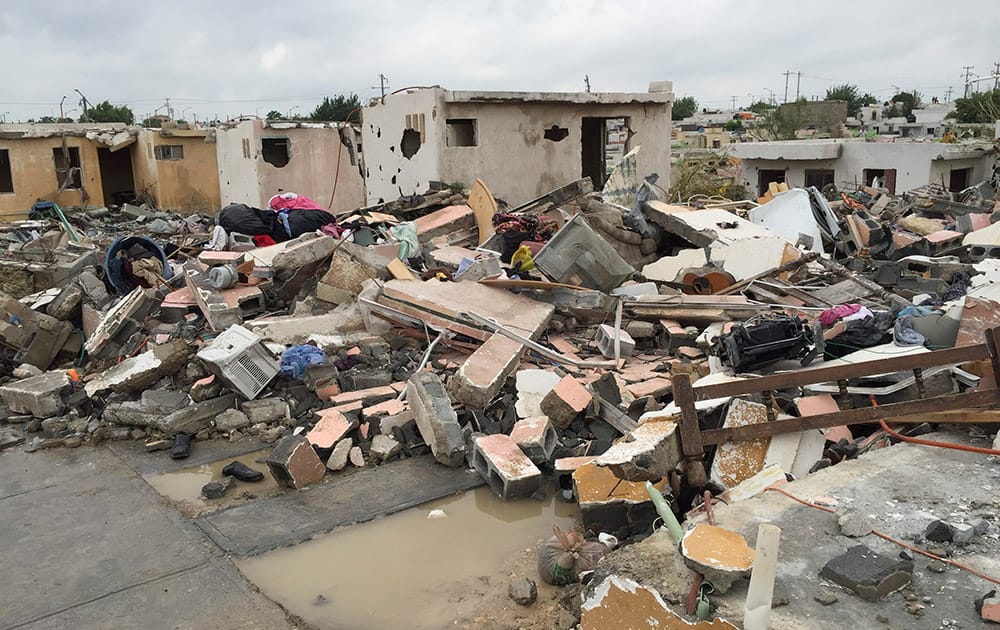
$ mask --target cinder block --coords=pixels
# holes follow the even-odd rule
[[[268,469],[279,485],[297,489],[319,481],[323,478],[326,468],[311,445],[304,437],[292,435],[284,438],[278,442],[273,450],[265,459]]]
[[[540,465],[549,461],[557,443],[558,436],[549,418],[544,416],[521,419],[515,424],[510,434],[511,438],[533,463]]]
[[[614,347],[615,329],[612,325],[603,324],[598,327],[598,329],[595,341],[599,350],[606,358],[614,358]],[[619,353],[621,357],[631,356],[635,348],[635,342],[631,336],[624,330],[619,329]]]
[[[529,496],[539,489],[542,474],[509,436],[500,434],[476,437],[472,457],[473,467],[488,483],[495,494],[503,499]]]
[[[443,384],[437,374],[423,372],[413,376],[407,384],[406,398],[424,442],[429,446],[436,460],[445,466],[458,467],[464,465],[465,457],[465,440],[455,412]]]
[[[592,394],[581,383],[571,376],[565,376],[556,385],[542,400],[540,406],[542,413],[549,417],[553,424],[559,428],[565,428],[581,413],[589,406],[593,398]]]

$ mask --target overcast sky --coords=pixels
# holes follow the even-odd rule
[[[594,91],[647,91],[649,80],[672,79],[676,96],[693,95],[703,107],[722,108],[766,97],[766,87],[783,101],[786,70],[801,71],[801,94],[822,96],[828,86],[850,81],[883,100],[891,97],[896,86],[943,98],[949,86],[961,97],[963,66],[972,65],[974,74],[989,75],[999,58],[1000,8],[996,0],[967,0],[955,5],[939,1],[720,0],[627,2],[607,0],[449,1],[224,0],[129,2],[114,0],[4,0],[0,5],[0,56],[6,61],[0,91],[0,113],[9,121],[58,114],[60,98],[66,95],[66,111],[79,107],[78,88],[89,100],[128,104],[140,119],[170,99],[176,118],[201,119],[278,111],[305,114],[325,95],[354,92],[366,99],[378,95],[379,73],[387,75],[390,89],[436,84],[455,89],[582,91],[588,74]],[[789,80],[789,97],[794,96],[796,76]]]

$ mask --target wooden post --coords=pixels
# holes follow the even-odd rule
[[[685,461],[689,485],[696,487],[702,487],[707,484],[707,477],[703,460],[704,453],[698,416],[695,406],[694,393],[692,389],[690,375],[686,373],[673,374],[672,383],[674,401],[680,410],[681,416],[680,432],[682,449]]]

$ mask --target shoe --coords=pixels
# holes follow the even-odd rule
[[[231,476],[241,481],[250,482],[254,482],[262,480],[265,475],[261,472],[253,469],[238,461],[234,461],[222,468],[222,474],[226,476]]]
[[[175,435],[174,442],[170,450],[170,456],[174,460],[187,458],[190,454],[191,446],[191,438],[187,433],[181,432]]]

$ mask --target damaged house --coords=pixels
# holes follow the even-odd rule
[[[624,153],[641,145],[636,167],[641,177],[656,173],[665,180],[669,178],[672,84],[667,81],[653,82],[648,93],[563,93],[454,91],[439,87],[415,88],[387,96],[364,109],[362,135],[366,158],[365,182],[370,205],[426,191],[430,182],[471,184],[482,173],[489,172],[493,193],[510,203],[519,204],[537,197],[567,181],[589,176],[596,190],[601,190],[608,172],[607,157],[609,141],[625,140]]]
[[[332,212],[347,211],[364,205],[364,182],[361,175],[361,148],[355,129],[347,123],[290,121],[245,120],[231,126],[220,127],[217,132],[218,184],[227,203],[244,203],[253,207],[266,207],[271,196],[292,190],[309,197],[325,208],[330,207]]]

